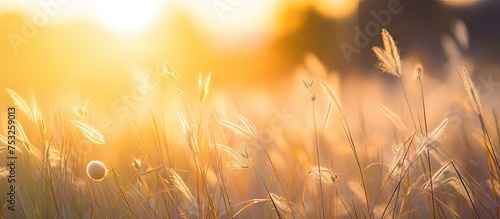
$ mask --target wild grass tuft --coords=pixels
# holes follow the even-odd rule
[[[20,210],[13,215],[3,208],[0,212],[1,217],[40,218],[419,218],[498,218],[500,214],[500,164],[498,160],[498,149],[500,130],[496,107],[498,101],[483,99],[474,83],[476,74],[462,67],[453,77],[462,80],[463,88],[456,81],[434,77],[423,65],[401,56],[395,40],[385,28],[381,33],[383,47],[373,47],[380,71],[395,76],[400,88],[395,91],[385,83],[357,80],[340,79],[339,73],[331,72],[312,54],[307,54],[292,84],[285,80],[286,90],[276,85],[276,94],[256,95],[248,100],[228,97],[210,79],[218,77],[216,72],[198,75],[198,84],[187,81],[195,89],[183,89],[180,81],[188,78],[178,72],[169,64],[164,64],[162,76],[169,79],[161,87],[162,96],[149,105],[146,113],[138,112],[125,120],[124,131],[105,133],[95,116],[101,113],[95,106],[100,94],[96,93],[51,113],[47,108],[39,106],[33,88],[21,93],[6,88],[6,93],[11,99],[8,105],[19,109],[15,122],[16,140],[14,144],[6,133],[0,134],[0,154],[6,158],[9,145],[15,144],[19,163],[17,196]],[[469,47],[469,35],[464,22],[458,21],[452,29],[461,47]],[[467,101],[457,104],[461,118],[445,113],[454,106],[458,95]],[[8,168],[0,166],[0,180],[8,179],[10,172]],[[278,102],[294,106],[283,110],[277,109]],[[462,93],[453,92],[454,86],[463,89]],[[285,93],[290,99],[282,98]],[[362,90],[368,86],[368,93]]]

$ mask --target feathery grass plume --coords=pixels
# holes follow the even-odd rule
[[[20,95],[13,91],[9,89],[6,89],[7,93],[10,95],[13,100],[15,105],[28,117],[35,127],[39,127],[42,132],[44,133],[46,132],[46,128],[45,123],[42,116],[35,99],[34,94],[31,88],[28,88],[28,94],[30,96],[26,99],[22,98]]]
[[[389,167],[389,173],[390,175],[392,171],[392,176],[397,176],[397,175],[405,173],[406,171],[410,166],[411,161],[407,158],[404,157],[405,155],[403,148],[401,145],[397,145],[399,146],[393,147],[393,149],[395,153],[394,157]]]
[[[199,72],[198,84],[199,94],[199,102],[202,103],[205,99],[207,95],[209,90],[209,86],[211,77],[211,72],[209,73],[205,79],[203,79],[202,74],[203,73]]]
[[[390,119],[394,126],[404,133],[408,133],[407,130],[407,129],[399,116],[386,107],[382,105],[381,104],[380,108],[385,115]]]
[[[87,139],[92,142],[96,144],[106,144],[104,136],[103,136],[99,130],[94,128],[89,124],[87,123],[74,120],[70,120],[71,124],[72,123],[79,128]]]
[[[421,139],[416,139],[417,143],[419,146],[417,151],[417,155],[419,154],[426,149],[433,149],[437,146],[438,146],[441,139],[445,132],[448,122],[448,118],[446,118],[427,136],[423,136],[423,138]]]
[[[258,136],[258,134],[257,130],[255,126],[252,122],[241,115],[239,114],[235,114],[235,115],[245,126],[247,130],[251,130],[250,131],[253,135],[254,136]]]
[[[281,213],[285,213],[286,214],[291,212],[291,210],[288,203],[289,201],[285,198],[273,193],[269,193],[269,197],[270,201],[274,203],[274,205]],[[272,204],[271,202],[271,206],[273,206]]]
[[[327,93],[334,104],[333,104],[335,112],[339,115],[343,114],[342,113],[342,107],[341,103],[338,98],[336,94],[333,90],[328,83],[323,80],[321,80],[321,84],[324,89]]]
[[[222,151],[229,155],[231,158],[231,162],[230,167],[236,169],[245,169],[249,167],[248,159],[248,155],[246,151],[246,150],[245,146],[242,151],[234,149],[222,144],[211,144],[210,146]]]
[[[170,173],[171,181],[174,187],[179,191],[180,191],[181,195],[190,202],[195,203],[195,201],[194,197],[187,186],[184,181],[176,171],[172,169],[168,169]]]
[[[448,182],[449,185],[455,189],[457,193],[465,199],[468,199],[468,196],[466,190],[465,191],[464,187],[461,182],[458,178],[454,177],[453,179]],[[469,207],[473,208],[472,207],[471,203],[468,200]]]
[[[352,191],[352,195],[353,193],[355,199],[356,199],[362,203],[365,204],[366,202],[365,193],[364,195],[363,187],[358,182],[354,181],[349,181],[347,182],[348,188]]]
[[[63,165],[66,163],[63,155],[60,151],[52,147],[51,147],[49,142],[46,142],[47,153],[47,157],[51,166],[51,167],[55,167],[59,165]]]
[[[421,63],[417,63],[414,67],[413,76],[413,78],[418,80],[419,79],[421,78],[424,72],[424,69]]]
[[[480,97],[479,99],[479,94],[476,89],[472,80],[471,79],[467,69],[465,66],[462,66],[462,70],[461,71],[457,70],[462,80],[465,89],[468,95],[471,104],[477,114],[481,114],[481,108],[482,110],[481,104]]]
[[[171,182],[176,190],[178,190],[182,196],[187,201],[189,206],[187,210],[190,214],[195,214],[198,210],[197,202],[187,186],[184,181],[176,171],[172,169],[168,169],[170,173]]]
[[[183,135],[186,141],[192,152],[196,155],[199,153],[198,141],[194,132],[192,126],[190,126],[181,112],[178,112],[178,116],[180,121],[181,129]]]
[[[7,93],[10,95],[14,102],[14,105],[28,116],[31,117],[32,115],[31,107],[30,106],[24,98],[23,98],[18,94],[10,89],[6,89]]]
[[[382,36],[384,47],[383,49],[379,47],[372,47],[373,51],[379,59],[378,66],[382,71],[397,77],[401,77],[401,62],[399,52],[396,43],[392,37],[384,27],[382,30]]]
[[[311,101],[315,101],[316,99],[316,92],[313,88],[313,86],[316,80],[316,75],[313,75],[310,81],[306,79],[302,76],[301,75],[301,79],[306,89],[308,89],[310,93],[310,97]]]
[[[219,120],[219,123],[223,126],[231,130],[236,134],[241,136],[242,137],[249,138],[257,141],[258,139],[258,134],[256,129],[254,125],[248,120],[241,115],[237,114],[235,114],[238,119],[242,122],[245,127],[242,127],[226,120]]]
[[[460,46],[461,47],[464,49],[468,49],[469,45],[469,34],[467,26],[463,20],[459,19],[457,20],[456,20],[452,27],[452,31]]]
[[[425,182],[422,187],[425,190],[430,190],[431,188],[431,181],[432,183],[432,187],[435,189],[447,183],[454,178],[448,176],[447,172],[448,172],[451,162],[448,162],[440,167],[433,175],[432,178],[432,182],[430,178],[427,182]]]
[[[190,127],[187,122],[187,121],[183,115],[182,112],[179,111],[178,113],[179,121],[180,119],[181,130],[185,136],[186,135],[188,131],[189,132],[191,128]]]
[[[75,114],[78,118],[85,119],[88,115],[88,111],[87,106],[90,101],[92,97],[93,96],[89,96],[89,97],[86,101],[83,106],[74,106],[72,109],[73,114]]]
[[[30,151],[32,150],[32,146],[28,139],[26,134],[22,126],[17,120],[15,124],[17,132],[16,133],[16,141],[20,142],[21,144],[25,145],[26,149],[27,147],[28,151]]]
[[[179,80],[179,75],[177,71],[168,63],[164,63],[163,65],[163,69],[162,76],[167,76],[173,78],[178,84]]]
[[[322,184],[323,183],[328,185],[329,184],[337,184],[340,180],[340,179],[339,175],[335,173],[331,170],[326,167],[321,167],[323,166],[317,167],[319,166],[315,166],[313,167],[312,167],[308,174],[309,176],[313,176],[314,178],[319,180],[319,178],[321,177]],[[320,172],[321,172],[321,176],[320,176]]]
[[[104,164],[103,162],[95,160],[92,161],[87,164],[87,174],[89,177],[90,178],[95,181],[102,181],[106,176],[108,172],[108,170]]]

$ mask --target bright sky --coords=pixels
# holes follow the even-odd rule
[[[20,10],[26,13],[28,18],[42,13],[47,16],[52,24],[60,22],[72,21],[75,18],[90,18],[112,31],[125,34],[139,32],[149,27],[156,21],[159,16],[167,15],[180,9],[186,10],[200,22],[200,27],[208,28],[208,31],[216,33],[222,33],[229,30],[234,32],[238,32],[243,30],[258,31],[269,28],[269,22],[283,0],[276,1],[258,0],[221,0],[207,1],[187,0],[161,1],[163,0],[143,0],[139,1],[131,0],[92,0],[86,1],[64,0],[46,0],[42,1],[38,0],[0,0],[0,14],[14,10]]]
[[[24,11],[28,17],[38,14],[44,14],[49,17],[51,24],[62,22],[71,21],[75,18],[90,18],[112,31],[123,34],[140,32],[150,26],[161,16],[176,12],[180,9],[189,11],[192,16],[199,22],[199,26],[209,33],[217,35],[222,34],[230,34],[246,32],[265,32],[272,31],[274,19],[284,4],[300,7],[309,4],[325,15],[333,17],[340,17],[348,15],[356,9],[358,0],[333,0],[329,1],[313,0],[296,0],[292,1],[282,0],[210,0],[206,1],[192,0],[172,0],[168,1],[156,0],[90,0],[86,1],[66,0],[0,0],[0,14],[14,9]]]

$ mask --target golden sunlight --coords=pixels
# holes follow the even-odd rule
[[[497,26],[500,4],[497,0],[433,1],[407,0],[130,0],[0,0],[0,218],[247,218],[251,219],[358,218],[500,218],[500,117],[500,30]]]
[[[91,3],[93,13],[97,21],[110,30],[120,33],[136,33],[142,31],[147,28],[152,26],[154,22],[156,22],[163,10],[164,2],[160,0],[143,0],[139,1],[131,0],[122,1],[118,0],[108,0],[104,1],[94,0]]]
[[[329,1],[321,0],[313,0],[313,3],[316,9],[317,10],[322,14],[329,17],[334,18],[344,18],[353,14],[356,10],[358,8],[359,0],[327,0]]]

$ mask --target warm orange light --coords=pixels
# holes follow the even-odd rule
[[[443,0],[442,3],[448,6],[459,7],[466,6],[470,6],[475,4],[479,2],[479,0]]]
[[[358,6],[359,0],[331,0],[327,1],[321,0],[313,0],[313,4],[316,10],[322,14],[329,17],[334,18],[343,18],[348,16],[355,12]]]

